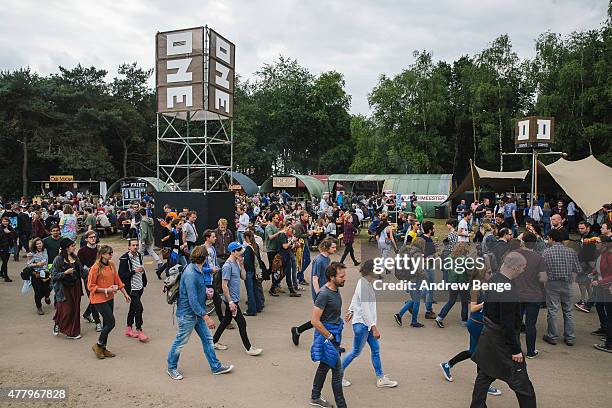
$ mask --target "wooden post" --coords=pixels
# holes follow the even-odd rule
[[[478,201],[477,200],[476,193],[475,179],[474,172],[474,168],[472,159],[469,159],[471,171],[471,175],[473,186],[473,190],[474,202]]]

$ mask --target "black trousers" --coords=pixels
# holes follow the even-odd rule
[[[233,318],[237,323],[241,339],[246,350],[248,350],[251,348],[251,344],[248,338],[246,327],[246,321],[241,311],[240,306],[236,304],[237,309],[237,313],[235,317],[232,314],[229,305],[229,303],[225,303],[225,314],[213,336],[213,343],[217,343],[221,337],[225,329],[230,323]]]
[[[354,264],[358,263],[357,262],[357,261],[354,254],[353,243],[345,243],[345,248],[342,256],[340,262],[344,263],[345,258],[350,254],[350,256]]]
[[[307,321],[307,322],[297,327],[297,330],[299,334],[301,334],[306,331],[314,328],[311,322],[312,321]]]
[[[16,251],[15,256],[18,258],[21,248],[23,248],[26,252],[26,253],[30,251],[29,246],[29,242],[31,238],[32,232],[30,231],[19,231],[18,235],[19,241],[19,243],[17,247],[16,246]]]
[[[93,317],[94,321],[96,324],[100,323],[100,317],[98,312],[94,306],[93,304],[89,303],[84,313],[83,314],[84,317]],[[84,284],[85,290],[87,295],[87,299],[89,299],[90,293],[90,292],[87,288],[87,282],[85,279]]]
[[[34,296],[35,304],[37,308],[42,308],[42,299],[50,296],[51,289],[49,281],[44,282],[39,278],[32,276],[31,281],[34,292]]]
[[[536,408],[536,397],[534,388],[528,376],[525,363],[520,365],[521,370],[520,373],[514,372],[518,375],[512,381],[508,382],[509,387],[515,392],[520,408]],[[475,381],[470,408],[487,408],[486,401],[488,390],[491,384],[496,379],[487,374],[482,370],[478,369],[478,373]]]
[[[10,257],[10,253],[8,252],[0,252],[0,259],[2,263],[0,267],[0,273],[1,277],[8,278],[8,264]]]
[[[100,333],[98,343],[102,347],[106,347],[108,336],[115,326],[115,319],[113,313],[114,301],[112,299],[108,301],[103,303],[99,303],[94,305],[99,314],[102,316],[103,329]]]
[[[142,330],[143,321],[143,317],[142,317],[144,309],[141,301],[141,297],[143,293],[144,289],[138,290],[130,290],[130,296],[131,300],[130,303],[127,318],[127,326],[132,326],[135,322],[137,330]]]
[[[460,362],[470,359],[471,355],[470,351],[469,350],[465,350],[460,352],[449,360],[448,363],[449,364],[451,368],[452,367]]]
[[[321,392],[325,382],[328,371],[332,370],[332,388],[337,408],[346,408],[347,406],[344,397],[342,383],[343,373],[340,356],[337,359],[336,367],[332,367],[322,362],[320,362],[314,377],[311,398],[314,400],[321,397]]]

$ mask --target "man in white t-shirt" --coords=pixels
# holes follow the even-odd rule
[[[239,216],[237,230],[237,238],[240,243],[243,243],[244,235],[248,228],[250,220],[250,218],[243,208],[239,206],[237,209],[237,212]]]
[[[458,242],[470,242],[469,232],[469,223],[472,217],[472,213],[470,209],[466,209],[463,218],[459,221],[457,234],[458,236]]]

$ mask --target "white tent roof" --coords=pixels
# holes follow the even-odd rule
[[[590,156],[584,159],[575,161],[569,161],[562,158],[549,165],[545,166],[546,170],[566,193],[583,210],[586,215],[591,215],[600,210],[603,204],[612,202],[612,168],[600,162],[593,156]]]

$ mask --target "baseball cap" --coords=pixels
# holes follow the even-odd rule
[[[228,246],[228,250],[229,252],[233,252],[238,250],[242,250],[243,246],[238,242],[234,241],[235,242],[231,242]]]

